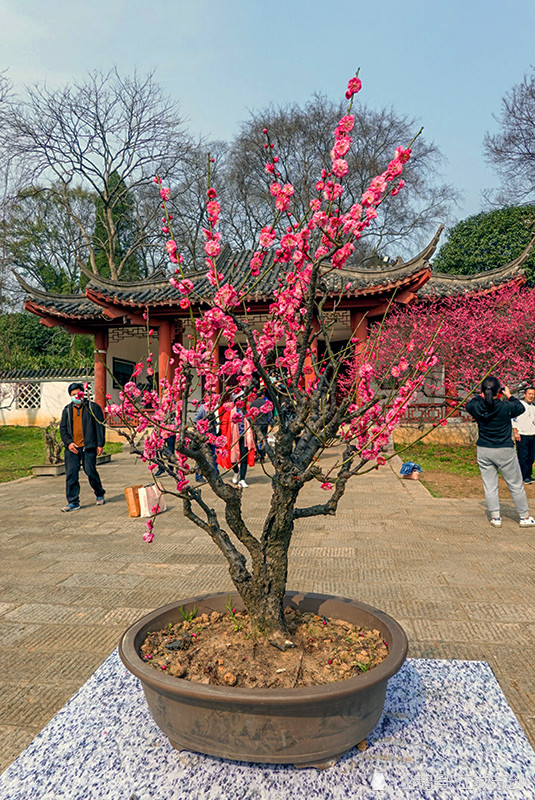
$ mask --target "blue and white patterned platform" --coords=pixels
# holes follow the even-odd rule
[[[535,755],[487,663],[479,662],[410,659],[390,682],[383,718],[368,739],[370,747],[364,752],[353,750],[336,765],[326,771],[234,762],[173,750],[150,718],[140,685],[124,668],[115,651],[0,778],[0,800],[302,800],[533,800],[535,796]]]

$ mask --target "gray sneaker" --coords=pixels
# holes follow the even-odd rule
[[[68,512],[80,510],[81,507],[80,507],[79,503],[75,504],[76,503],[68,503],[66,506],[62,507],[61,511],[64,512]]]
[[[97,506],[101,506],[105,504],[105,500],[104,496],[100,497],[97,497],[96,500],[96,504]]]

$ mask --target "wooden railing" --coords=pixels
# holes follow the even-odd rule
[[[439,423],[443,419],[451,412],[451,406],[445,403],[411,403],[406,410],[404,414],[402,424],[414,425]],[[111,428],[132,427],[136,427],[143,417],[150,416],[154,413],[153,409],[145,409],[142,414],[108,416],[107,423]],[[449,417],[448,422],[454,422],[455,424],[473,422],[472,417],[463,409],[457,409],[454,415]]]
[[[414,425],[429,423],[437,423],[451,413],[451,406],[445,403],[411,403],[408,407],[403,418],[403,423]],[[448,422],[462,423],[473,422],[472,417],[463,409],[459,408],[449,417]]]
[[[112,428],[137,427],[142,419],[149,417],[154,413],[154,409],[144,409],[141,413],[133,414],[108,415],[107,420],[107,425]]]

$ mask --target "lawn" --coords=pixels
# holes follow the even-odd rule
[[[0,426],[0,483],[31,475],[31,466],[45,463],[44,429],[36,427]],[[103,452],[113,454],[121,451],[122,443],[107,443]]]
[[[470,476],[479,476],[479,469],[476,460],[476,445],[451,445],[420,442],[401,452],[400,456],[404,462],[411,461],[418,463],[424,471],[442,471],[453,475]],[[396,445],[396,452],[402,450],[403,445]]]
[[[402,451],[403,445],[396,445],[396,450],[404,462],[411,461],[418,463],[423,469],[420,478],[421,482],[434,497],[482,497],[482,487],[479,469],[476,460],[476,445],[453,445],[429,443],[418,443]]]

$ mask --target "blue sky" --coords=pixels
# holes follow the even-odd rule
[[[454,214],[459,220],[484,208],[481,192],[496,185],[496,176],[483,160],[482,142],[485,131],[498,129],[492,115],[500,111],[501,98],[534,64],[535,1],[531,0],[404,0],[339,0],[335,3],[316,0],[168,0],[159,4],[151,0],[69,0],[0,0],[0,69],[6,68],[17,89],[40,80],[56,86],[84,76],[88,70],[118,67],[121,72],[156,70],[156,78],[178,102],[192,132],[219,138],[230,138],[251,109],[289,101],[305,102],[316,91],[335,99],[342,97],[347,80],[359,65],[364,86],[361,98],[368,106],[393,106],[397,111],[414,117],[424,126],[425,136],[437,143],[445,157],[444,177],[464,195]]]

